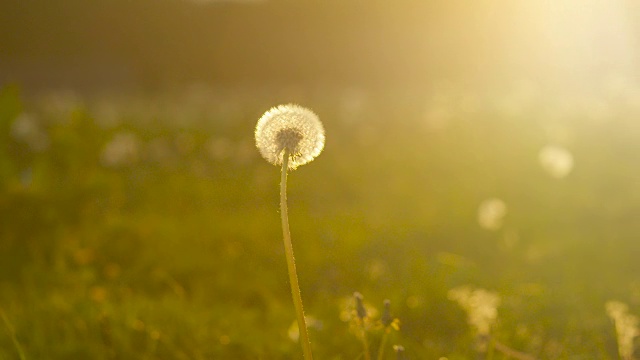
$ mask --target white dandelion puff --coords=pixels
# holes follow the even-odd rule
[[[451,289],[448,294],[448,298],[458,303],[464,309],[468,316],[468,322],[477,332],[481,336],[489,336],[491,325],[496,321],[497,315],[497,307],[500,305],[501,299],[499,295],[493,292],[481,288],[475,289],[465,286]]]
[[[560,179],[566,177],[572,170],[574,166],[574,159],[572,154],[566,149],[562,147],[552,145],[548,145],[541,149],[539,155],[539,161],[542,166],[552,177]]]
[[[507,213],[507,206],[505,202],[500,199],[496,198],[491,198],[482,202],[478,210],[478,222],[482,228],[489,230],[497,230],[501,228],[503,224],[503,220]]]
[[[628,313],[628,306],[622,302],[616,301],[609,301],[605,304],[605,308],[608,315],[613,321],[615,325],[617,337],[619,356],[624,360],[633,358],[634,340],[640,333],[638,326],[639,321],[638,317]]]
[[[288,104],[271,108],[259,119],[255,131],[256,145],[263,157],[269,162],[275,165],[281,165],[283,161],[283,155],[286,149],[289,154],[288,170],[292,170],[311,161],[320,154],[324,147],[325,138],[323,125],[316,114],[307,108],[292,104]]]

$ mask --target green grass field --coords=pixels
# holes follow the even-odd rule
[[[391,345],[403,345],[407,359],[476,359],[475,336],[462,308],[448,297],[449,290],[464,285],[491,290],[502,298],[491,336],[508,347],[541,359],[618,359],[615,326],[605,311],[605,302],[616,299],[629,305],[631,313],[640,314],[640,122],[640,106],[630,94],[600,94],[592,99],[555,98],[541,91],[476,94],[450,88],[428,92],[372,91],[321,89],[316,91],[216,90],[193,89],[172,94],[80,97],[65,93],[26,97],[14,86],[0,91],[0,311],[0,359],[301,359],[301,348],[288,334],[295,320],[287,274],[278,209],[279,169],[262,160],[254,145],[253,131],[258,118],[272,106],[293,101],[313,109],[324,123],[327,138],[325,150],[315,161],[289,174],[289,208],[292,234],[305,310],[317,320],[309,327],[312,346],[317,359],[362,359],[362,347],[347,315],[355,290],[380,314],[384,298],[391,300],[393,316],[400,320],[400,331],[390,333],[386,358],[395,359]],[[551,144],[568,150],[574,162],[559,175],[541,164],[541,150]],[[499,198],[507,208],[490,226],[479,220],[478,211],[485,199]],[[372,350],[377,350],[383,331],[373,328],[368,335]],[[492,359],[507,359],[499,351]]]

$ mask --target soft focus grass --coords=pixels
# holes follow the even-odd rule
[[[456,94],[446,96],[442,123],[424,116],[436,94],[363,93],[360,97],[333,91],[298,94],[287,98],[269,91],[201,92],[147,96],[79,98],[62,94],[27,98],[15,87],[4,87],[0,97],[0,303],[28,359],[271,359],[300,357],[299,346],[288,338],[287,330],[294,321],[278,219],[278,169],[264,162],[253,147],[253,128],[260,114],[279,102],[301,101],[319,114],[328,132],[325,152],[312,164],[296,171],[289,184],[291,225],[305,310],[323,323],[309,330],[315,355],[322,359],[355,359],[361,353],[359,342],[339,316],[346,300],[355,290],[363,293],[365,301],[381,310],[383,298],[389,298],[402,327],[389,343],[404,345],[410,358],[472,358],[473,340],[462,310],[446,298],[448,290],[463,283],[494,290],[503,297],[494,336],[509,346],[542,358],[617,358],[614,330],[604,311],[604,302],[612,298],[627,302],[636,314],[640,308],[640,284],[638,280],[640,176],[637,166],[640,143],[639,106],[616,99],[607,99],[610,112],[593,114],[588,102],[568,110],[562,99],[539,98],[504,106],[508,93],[499,98],[477,97],[477,107],[463,106]],[[545,173],[538,163],[538,151],[549,142],[566,146],[574,155],[576,166],[568,177],[558,180]],[[36,151],[11,131],[17,115],[32,113],[48,137],[48,147]],[[509,208],[502,230],[484,231],[477,223],[478,204],[490,197],[502,198]],[[105,163],[104,148],[118,133],[137,136],[135,153],[119,164]],[[0,328],[0,359],[19,358],[7,328]],[[371,336],[374,348],[380,338]]]

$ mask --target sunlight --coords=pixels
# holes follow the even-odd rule
[[[636,76],[635,62],[637,54],[636,43],[629,10],[623,0],[563,0],[561,1],[550,1],[522,2],[521,11],[530,19],[531,33],[531,45],[538,50],[538,65],[547,72],[539,75],[552,77],[559,82],[569,82],[576,86],[583,86],[594,81],[602,81],[611,76]]]

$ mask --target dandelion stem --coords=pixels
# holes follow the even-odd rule
[[[283,155],[280,190],[280,199],[281,215],[284,243],[291,289],[293,301],[296,312],[301,344],[303,348],[304,360],[312,360],[312,356],[311,347],[304,315],[300,289],[299,287],[291,238],[288,219],[287,198],[286,194],[287,174],[289,158],[289,151],[286,147]]]
[[[2,319],[8,331],[12,341],[18,353],[19,357],[20,360],[26,360],[26,357],[21,346],[16,337],[14,328],[13,327],[3,310],[3,309],[0,308],[0,316]]]
[[[383,360],[384,358],[384,351],[388,340],[389,334],[389,329],[388,327],[384,329],[384,333],[382,338],[378,352],[377,360]]]
[[[369,347],[367,339],[365,326],[364,323],[364,319],[360,319],[362,334],[361,340],[363,345],[364,352],[364,356],[365,360],[371,360],[371,356],[370,354]]]
[[[535,357],[525,353],[520,352],[509,347],[501,343],[494,339],[491,339],[492,348],[500,352],[508,357],[520,360],[536,360]]]

